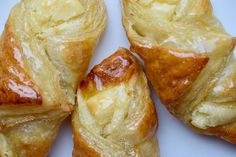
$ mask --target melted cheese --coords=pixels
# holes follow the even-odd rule
[[[172,4],[176,4],[181,0],[139,0],[139,3],[144,6],[146,6],[151,5],[151,4],[156,2],[161,3]]]
[[[210,100],[218,102],[226,102],[235,101],[236,99],[236,75],[235,71],[236,67],[236,61],[233,55],[232,55],[221,75],[218,79],[214,87],[208,96]]]
[[[152,14],[162,18],[168,19],[170,20],[172,16],[173,18],[174,12],[175,14],[176,5],[172,5],[164,3],[162,3],[156,2],[152,4],[152,6],[151,11],[154,13]]]
[[[49,21],[57,22],[61,21],[65,21],[83,14],[84,12],[84,8],[80,2],[79,0],[49,0],[51,1],[46,0],[37,1],[36,0],[32,6],[33,8],[37,14],[35,15],[38,15],[38,20],[40,20],[42,24]]]
[[[89,128],[97,133],[105,135],[111,134],[125,119],[126,116],[128,112],[129,102],[129,97],[124,84],[119,86],[107,89],[99,92],[93,96],[85,100],[78,94],[78,101],[81,120]]]
[[[9,147],[9,145],[6,139],[3,134],[0,134],[0,142],[1,140],[0,149],[0,156],[3,157],[12,157],[14,155],[12,151]]]
[[[233,104],[220,104],[208,102],[204,102],[198,106],[194,111],[192,114],[192,121],[191,123],[195,126],[202,129],[206,129],[209,127],[214,127],[225,124],[230,123],[236,120],[236,106]]]
[[[147,6],[151,4],[154,0],[139,0],[139,3],[144,6]]]

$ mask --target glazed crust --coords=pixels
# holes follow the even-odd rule
[[[128,38],[131,44],[131,50],[138,54],[144,60],[146,73],[161,101],[173,115],[180,119],[185,123],[198,132],[204,134],[217,136],[232,143],[236,143],[235,124],[234,120],[235,92],[235,81],[234,76],[236,72],[234,68],[236,63],[231,55],[235,46],[235,39],[226,33],[218,20],[214,17],[210,0],[189,0],[184,3],[178,0],[163,0],[151,1],[122,0],[123,12],[123,24]],[[217,114],[223,116],[222,120]],[[227,115],[231,112],[231,117]]]
[[[94,67],[85,79],[82,81],[78,90],[78,106],[74,112],[72,120],[74,140],[74,146],[73,157],[114,157],[125,156],[129,157],[133,156],[148,157],[146,156],[155,157],[159,156],[158,146],[156,138],[157,118],[155,107],[151,99],[149,89],[146,78],[139,63],[133,55],[128,50],[121,48],[115,53]]]
[[[42,99],[38,89],[37,88],[25,71],[23,66],[22,64],[22,60],[20,55],[19,48],[21,46],[18,46],[16,41],[15,40],[16,37],[12,31],[12,27],[10,23],[6,23],[5,30],[2,36],[1,42],[0,45],[0,59],[1,57],[0,66],[1,70],[0,71],[0,105],[6,104],[29,105],[31,104],[40,105],[42,104]]]
[[[153,80],[155,89],[157,91],[160,98],[163,103],[169,106],[171,106],[174,100],[175,100],[183,94],[183,92],[187,90],[196,79],[199,74],[208,62],[209,58],[206,56],[192,52],[185,52],[181,51],[155,47],[156,48],[149,48],[134,46],[130,48],[135,52],[142,52],[141,57],[151,59],[145,64],[146,68],[146,71],[150,80]],[[146,54],[148,56],[143,56]],[[158,52],[158,55],[155,53]],[[150,56],[148,55],[153,54]]]
[[[91,58],[97,43],[101,35],[105,28],[107,16],[103,0],[70,0],[66,1],[60,0],[40,0],[21,0],[12,10],[6,23],[5,28],[0,40],[0,157],[46,157],[57,134],[58,128],[62,122],[71,112],[75,103],[76,88],[87,70]]]

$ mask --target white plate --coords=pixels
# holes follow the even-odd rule
[[[158,109],[159,117],[159,123],[158,136],[161,152],[161,157],[236,157],[236,146],[230,144],[216,138],[200,135],[196,134],[186,127],[167,112],[167,111],[159,102],[157,97],[153,94],[153,98]],[[111,54],[120,46],[124,47],[129,48],[129,44],[126,38],[121,22],[120,1],[118,0],[105,0],[109,16],[108,25],[104,35],[100,43],[99,44],[90,66],[90,68],[94,65],[98,63]],[[236,36],[236,23],[235,19],[236,13],[236,0],[212,0],[213,5],[216,16],[220,19],[229,33]],[[73,145],[72,137],[71,132],[70,122],[68,119],[62,126],[60,132],[51,152],[49,157],[71,157]],[[18,0],[0,0],[0,31],[2,31],[4,27],[5,22],[7,19],[9,12],[12,7]]]

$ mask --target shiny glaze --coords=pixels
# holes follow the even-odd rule
[[[14,36],[14,33],[9,31],[10,30],[9,25],[6,25],[6,29],[3,35],[3,37],[0,44],[0,105],[13,105],[11,104],[18,105],[40,105],[42,102],[42,100],[38,90],[30,79],[26,72],[24,70],[21,51]]]
[[[188,52],[171,50],[160,48],[151,49],[139,47],[131,47],[136,52],[144,52],[140,56],[143,58],[146,64],[147,74],[150,79],[153,80],[155,89],[158,93],[162,102],[167,106],[171,105],[173,101],[174,101],[178,98],[190,87],[206,64],[208,63],[209,58],[206,56],[192,52]],[[152,59],[144,55],[149,53],[153,53]],[[159,55],[153,55],[157,53]],[[147,58],[150,61],[146,61]]]
[[[120,49],[115,53],[113,55],[106,59],[98,65],[95,66],[88,75],[87,79],[83,80],[80,85],[82,89],[88,87],[88,84],[91,80],[96,87],[96,88],[102,90],[104,85],[105,86],[114,85],[119,83],[123,81],[125,81],[129,79],[133,73],[134,70],[133,65],[133,60],[131,60],[129,56],[126,54],[124,53],[128,50],[124,49]]]

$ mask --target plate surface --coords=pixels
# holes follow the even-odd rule
[[[215,138],[196,134],[173,117],[167,111],[160,103],[158,99],[152,91],[153,99],[157,107],[158,112],[159,116],[159,123],[158,136],[160,147],[161,153],[161,157],[236,157],[236,146]],[[99,44],[90,66],[90,68],[97,64],[116,50],[120,46],[124,47],[129,48],[129,44],[126,38],[121,22],[120,1],[118,0],[105,0],[106,2],[109,18],[107,28]],[[212,0],[214,8],[215,15],[220,19],[228,33],[233,34],[231,35],[236,36],[236,23],[235,19],[236,13],[236,0]],[[62,126],[60,132],[51,152],[49,157],[71,157],[73,145],[71,129],[70,125],[70,121],[71,120],[67,119]],[[14,4],[18,2],[18,0],[0,0],[0,32],[2,32],[10,10]]]

